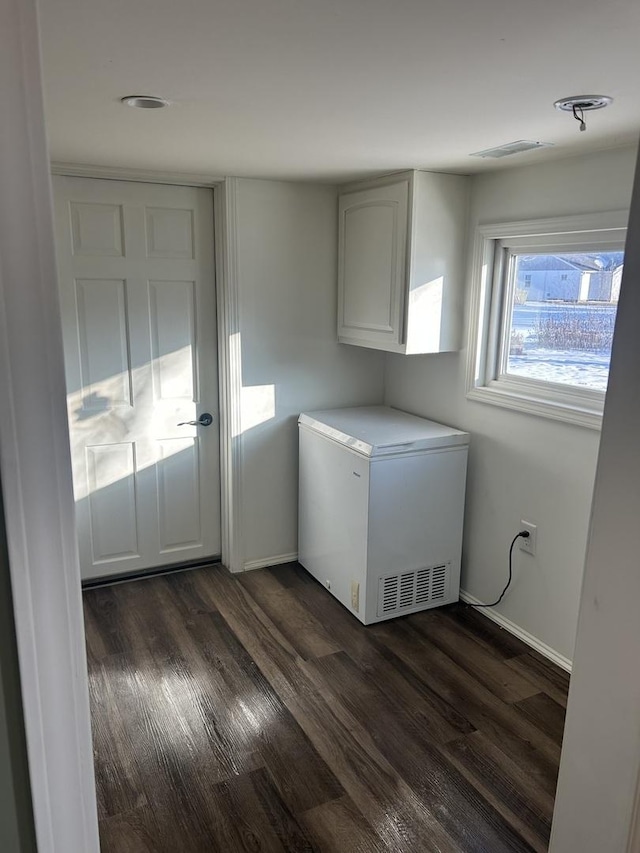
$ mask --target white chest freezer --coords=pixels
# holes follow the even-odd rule
[[[365,625],[458,600],[463,519],[469,434],[391,408],[378,406],[309,412],[299,416],[300,473],[299,478],[299,562]]]

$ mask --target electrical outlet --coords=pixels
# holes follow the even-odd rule
[[[534,524],[524,520],[521,520],[520,525],[520,530],[527,530],[529,533],[529,538],[519,538],[519,549],[533,556],[536,554],[537,536],[537,526]]]
[[[359,590],[360,584],[356,581],[351,581],[351,605],[353,609],[357,612],[359,612]]]

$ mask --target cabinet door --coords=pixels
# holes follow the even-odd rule
[[[405,179],[392,184],[344,194],[339,199],[339,250],[338,337],[341,342],[369,346],[381,349],[396,349],[403,341],[403,315],[406,278],[409,190],[409,180]]]

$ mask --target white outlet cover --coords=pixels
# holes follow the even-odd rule
[[[530,534],[528,538],[519,538],[519,549],[532,556],[535,556],[537,544],[537,525],[522,519],[520,523],[521,526],[520,530],[527,530]]]

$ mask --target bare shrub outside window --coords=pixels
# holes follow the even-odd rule
[[[507,374],[555,383],[571,385],[604,391],[607,386],[611,350],[624,256],[623,251],[597,253],[519,254],[513,256],[511,285],[513,296],[508,331],[508,351],[505,364]]]

